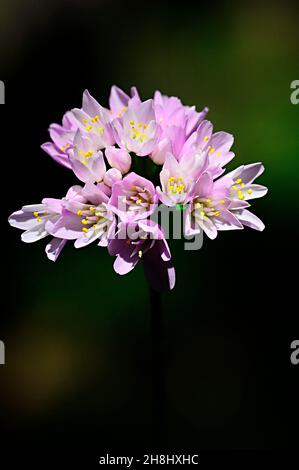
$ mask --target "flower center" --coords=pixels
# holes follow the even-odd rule
[[[131,131],[131,138],[135,140],[139,140],[142,143],[146,141],[147,139],[147,133],[144,131],[146,130],[148,126],[146,123],[143,123],[139,122],[136,126],[134,120],[132,120],[130,121]]]
[[[123,200],[123,201],[127,206],[128,211],[144,211],[148,210],[153,203],[154,203],[152,194],[147,188],[139,186],[131,186]]]
[[[89,119],[84,118],[82,121],[85,126],[85,130],[88,132],[92,131],[92,130],[100,134],[101,137],[105,129],[101,123],[98,115],[95,116]]]
[[[219,208],[219,204],[224,204],[225,200],[224,199],[220,200],[212,200],[209,198],[202,198],[196,197],[193,201],[193,206],[192,215],[196,218],[198,217],[202,219],[206,217],[218,217],[221,211]]]
[[[238,197],[238,199],[242,200],[245,198],[246,200],[246,193],[244,196],[244,192],[246,189],[245,184],[242,180],[241,178],[237,178],[234,183],[231,187],[231,197],[235,198]],[[252,189],[250,188],[248,188],[246,192],[250,195],[252,193]]]
[[[43,218],[49,215],[49,212],[45,211],[34,211],[33,214],[35,218],[36,216],[37,222],[41,222]]]
[[[81,218],[81,222],[83,226],[82,229],[83,232],[88,233],[91,228],[97,229],[102,228],[106,223],[107,219],[106,217],[107,211],[105,207],[101,205],[97,206],[92,205],[88,207],[81,210],[81,209],[77,211],[77,215]]]

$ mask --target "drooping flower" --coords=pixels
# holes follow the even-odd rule
[[[143,219],[151,215],[155,210],[158,202],[158,198],[153,183],[145,178],[144,178],[133,172],[127,175],[120,181],[114,184],[109,204],[109,208],[116,214],[118,215],[123,222],[135,221],[141,219]]]
[[[152,287],[159,291],[167,290],[173,288],[175,284],[175,271],[171,261],[171,256],[169,248],[164,236],[163,232],[159,226],[150,220],[140,220],[132,223],[120,223],[114,239],[109,240],[108,249],[110,256],[117,256],[114,265],[114,269],[119,275],[124,275],[130,272],[142,258],[146,275]]]

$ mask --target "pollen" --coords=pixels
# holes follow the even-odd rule
[[[89,230],[85,227],[83,227],[82,230],[83,232],[88,233]]]
[[[237,186],[235,184],[234,186],[233,184],[232,189],[237,190]]]
[[[131,126],[134,126],[134,120],[131,120],[130,123]]]
[[[219,202],[222,204],[226,203],[225,202],[225,200],[223,199]]]
[[[95,211],[95,208],[91,206],[89,209],[92,213],[93,212]]]
[[[39,213],[36,211],[32,213],[34,214],[33,215],[36,217],[38,217]]]
[[[244,195],[242,191],[240,189],[238,192],[238,196],[240,200],[244,199]]]
[[[248,189],[247,192],[248,194],[252,194],[252,189]]]
[[[214,216],[217,216],[215,217],[219,216],[220,212],[221,211],[217,211],[214,213]]]
[[[92,126],[90,125],[86,127],[86,131],[88,131],[88,132],[92,130]]]
[[[205,215],[205,211],[201,211],[200,214],[203,218]]]
[[[82,219],[81,223],[85,225],[89,223],[88,222],[86,219]]]
[[[78,216],[82,215],[82,210],[78,210],[77,213]]]
[[[204,138],[204,141],[208,141],[209,140],[209,136],[206,135]]]
[[[215,148],[211,148],[210,150],[210,154],[212,154],[215,150]]]
[[[238,184],[242,183],[242,179],[240,178],[236,180],[237,185]]]

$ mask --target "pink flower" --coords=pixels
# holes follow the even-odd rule
[[[47,223],[51,221],[54,223],[59,219],[62,211],[62,201],[58,199],[44,198],[41,204],[29,205],[25,206],[20,210],[11,215],[8,220],[11,226],[15,227],[24,231],[22,234],[21,239],[26,243],[32,243],[40,240],[49,235],[49,233],[46,228]],[[66,241],[54,237],[47,246],[46,251],[47,255],[50,260],[55,261],[65,245]]]
[[[116,86],[112,86],[109,100],[110,112],[110,119],[113,120],[122,117],[129,105],[133,107],[142,104],[136,87],[131,87],[131,98],[122,90]]]
[[[226,230],[239,229],[243,228],[237,217],[232,214],[229,210],[230,203],[229,196],[229,189],[224,181],[219,180],[214,182],[210,174],[206,172],[197,181],[193,190],[193,194],[191,203],[186,212],[185,221],[185,231],[186,235],[193,235],[202,231],[206,233],[209,238],[214,239],[217,235],[217,231]]]
[[[195,183],[199,176],[205,169],[207,165],[207,154],[196,154],[190,158],[187,154],[178,162],[172,154],[168,153],[160,175],[161,188],[157,187],[157,193],[161,202],[168,206],[174,206],[177,204],[187,204],[190,200],[192,196]]]
[[[87,182],[84,187],[79,186],[75,186],[71,188],[74,197],[65,200],[63,204],[63,209],[61,215],[58,220],[52,221],[48,221],[46,225],[46,230],[53,236],[67,240],[75,240],[75,247],[80,248],[86,246],[98,239],[100,246],[107,246],[107,241],[109,234],[113,231],[114,223],[114,214],[107,208],[108,196],[104,193],[95,185]]]
[[[93,134],[88,135],[84,134],[79,130],[77,130],[74,140],[74,146],[68,153],[72,169],[80,181],[87,182],[99,182],[103,180],[105,174],[106,168],[102,152],[98,148],[95,135]]]
[[[156,137],[156,123],[152,100],[148,100],[136,106],[129,105],[122,118],[114,120],[113,124],[115,131],[115,138],[118,145],[129,152],[133,152],[139,156],[144,156],[149,154],[152,150],[154,146]]]
[[[130,222],[146,218],[152,214],[157,207],[158,199],[153,183],[133,172],[127,175],[120,181],[113,185],[111,198],[109,204],[109,208],[116,214],[118,215],[123,222]]]
[[[71,112],[67,112],[63,118],[62,126],[58,124],[52,124],[49,129],[50,136],[53,142],[47,142],[40,147],[47,153],[56,161],[67,168],[71,168],[71,165],[69,161],[67,150],[72,147],[75,134],[78,127],[76,120]]]
[[[109,240],[108,249],[110,256],[117,256],[114,265],[114,271],[121,275],[124,275],[130,272],[137,264],[141,260],[143,260],[145,272],[150,285],[157,291],[172,289],[175,284],[175,271],[172,265],[170,251],[162,230],[159,226],[151,221],[142,220],[132,223],[120,223],[115,238]]]
[[[109,145],[113,145],[115,141],[108,111],[104,108],[91,96],[86,89],[83,95],[83,101],[81,109],[76,108],[72,110],[72,113],[77,122],[78,128],[82,131],[92,136],[92,138],[96,143],[98,150],[102,149]]]

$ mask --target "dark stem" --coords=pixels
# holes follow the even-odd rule
[[[152,378],[153,400],[153,411],[152,415],[153,423],[153,443],[155,448],[163,450],[165,437],[165,413],[164,370],[164,330],[162,310],[162,303],[161,294],[150,288],[151,327],[152,335]]]

